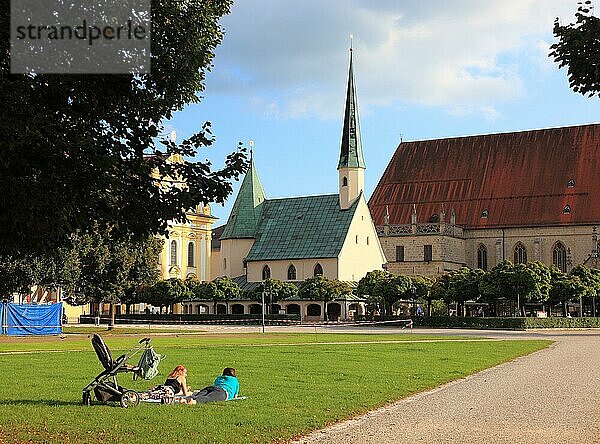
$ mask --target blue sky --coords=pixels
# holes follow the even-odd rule
[[[340,143],[348,64],[349,34],[354,36],[354,58],[363,150],[366,162],[365,191],[369,198],[402,137],[405,141],[583,124],[600,121],[600,100],[577,95],[569,89],[565,69],[560,70],[547,55],[553,42],[552,25],[557,16],[562,23],[573,22],[577,0],[376,0],[239,0],[222,22],[226,37],[216,53],[213,70],[208,75],[202,101],[175,114],[167,127],[177,131],[179,141],[197,131],[204,121],[211,120],[217,144],[197,156],[218,165],[241,142],[255,141],[254,160],[268,198],[337,192],[337,164]],[[216,225],[225,223],[240,183],[225,206],[211,205],[213,214],[220,218]]]

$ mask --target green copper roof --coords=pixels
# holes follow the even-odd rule
[[[286,259],[322,258],[333,258],[338,257],[356,209],[358,200],[348,210],[341,210],[339,206],[339,196],[336,194],[267,200],[264,205],[261,222],[257,234],[256,239],[246,259],[250,261]]]
[[[259,224],[266,197],[263,188],[256,171],[252,157],[251,156],[250,166],[245,176],[237,196],[226,226],[220,238],[222,240],[230,238],[254,238]]]
[[[338,168],[350,167],[351,168],[365,168],[362,151],[359,122],[358,104],[356,96],[354,81],[352,55],[352,48],[350,51],[350,59],[346,101],[341,146]]]

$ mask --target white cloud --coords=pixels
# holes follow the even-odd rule
[[[540,55],[542,42],[550,41],[553,22],[557,15],[569,21],[577,5],[561,0],[455,0],[448,2],[437,0],[376,0],[246,0],[235,3],[231,15],[222,21],[228,35],[217,53],[214,71],[210,78],[209,91],[246,96],[252,105],[262,107],[265,114],[278,118],[312,115],[339,118],[343,104],[346,78],[348,35],[354,33],[355,69],[360,104],[363,112],[372,106],[388,106],[401,102],[443,107],[451,112],[460,109],[481,113],[491,119],[498,118],[495,105],[521,97],[526,89],[523,83],[524,73],[534,68],[527,64],[549,65]]]

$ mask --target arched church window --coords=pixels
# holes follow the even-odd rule
[[[263,268],[262,273],[262,280],[265,280],[270,279],[271,275],[271,271],[269,266],[267,265],[266,264]]]
[[[515,247],[514,252],[514,263],[517,264],[522,264],[527,263],[527,252],[525,246],[520,242],[518,242]]]
[[[288,280],[293,281],[297,279],[297,274],[295,266],[292,264],[290,264],[288,268],[287,277]]]
[[[342,184],[342,186],[348,186],[348,181],[347,177],[343,177]]]
[[[322,264],[317,263],[314,268],[314,277],[321,276],[323,276],[323,269],[321,265]]]
[[[559,241],[554,245],[553,250],[553,265],[560,269],[563,273],[567,273],[567,252],[566,248],[563,243]]]
[[[170,244],[170,265],[172,266],[177,265],[177,244],[176,240],[172,240]]]
[[[194,267],[195,265],[195,246],[194,242],[189,242],[188,245],[188,267]]]
[[[487,266],[487,248],[482,244],[478,246],[477,255],[477,268],[481,269],[482,270],[487,271],[488,267]]]

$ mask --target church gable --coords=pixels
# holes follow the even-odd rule
[[[469,228],[542,226],[598,223],[600,219],[600,204],[594,197],[600,195],[600,181],[596,179],[600,164],[600,124],[498,134],[408,142],[400,144],[368,203],[376,225],[383,225],[387,206],[389,207],[389,224],[411,224],[412,204],[416,204],[417,219],[419,223],[431,221],[439,214],[441,204],[455,211],[457,225]]]
[[[357,202],[347,210],[340,210],[338,194],[266,200],[257,232],[256,239],[246,259],[248,261],[260,261],[284,259],[327,258],[337,258],[340,252],[357,206]]]

